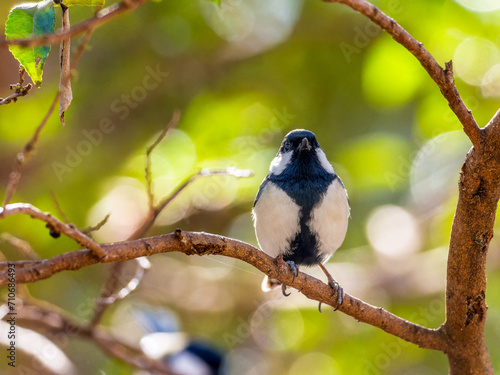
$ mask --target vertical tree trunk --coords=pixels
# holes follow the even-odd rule
[[[486,258],[489,244],[492,237],[497,205],[500,195],[500,154],[498,146],[499,131],[489,127],[481,130],[481,145],[479,149],[471,148],[460,173],[458,202],[453,222],[449,250],[446,295],[446,321],[443,328],[449,342],[448,356],[450,365],[450,374],[494,374],[484,339],[484,330],[487,313],[486,296]]]

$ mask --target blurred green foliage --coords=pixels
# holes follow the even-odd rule
[[[199,168],[232,166],[253,169],[255,176],[244,180],[227,177],[202,178],[192,185],[163,213],[149,235],[166,233],[178,228],[230,235],[256,245],[250,214],[253,199],[283,136],[293,128],[306,128],[314,132],[348,191],[353,212],[346,241],[328,265],[347,292],[413,321],[437,328],[444,320],[444,294],[447,246],[455,204],[459,169],[470,145],[435,84],[411,55],[362,16],[341,5],[310,1],[224,1],[219,6],[209,1],[162,1],[145,5],[96,29],[73,80],[74,100],[67,113],[64,129],[54,114],[42,134],[35,157],[27,165],[14,201],[29,202],[60,217],[49,192],[54,192],[65,215],[80,228],[95,224],[110,212],[110,220],[94,237],[100,241],[116,241],[126,238],[146,210],[144,175],[145,152],[178,107],[183,111],[179,125],[155,151],[151,160],[156,200],[171,193],[180,182]],[[152,256],[153,267],[135,293],[108,312],[103,323],[124,336],[128,322],[119,312],[135,304],[149,304],[175,310],[185,333],[208,340],[226,351],[232,374],[241,374],[333,374],[443,374],[448,364],[444,354],[418,348],[327,308],[319,315],[316,304],[295,293],[286,300],[279,292],[264,294],[260,291],[261,274],[246,264],[225,258],[189,258],[180,254]],[[484,126],[500,105],[500,39],[500,10],[477,11],[451,0],[398,1],[384,0],[374,2],[426,46],[441,65],[453,58],[458,89],[480,125]],[[6,186],[15,157],[43,117],[56,93],[59,78],[57,52],[47,58],[43,88],[0,110],[0,186]],[[108,274],[109,266],[94,266],[75,272],[66,272],[28,286],[33,295],[64,308],[83,321],[91,317],[93,302]],[[20,216],[0,221],[0,230],[29,241],[43,259],[78,248],[67,238],[52,239],[42,223]],[[130,367],[103,355],[96,346],[72,337],[62,347],[82,373],[133,373]],[[492,350],[500,337],[500,241],[494,237],[490,248],[487,299],[489,304],[486,339]],[[368,233],[371,220],[381,207],[403,209],[411,220],[386,226],[381,233]],[[18,79],[16,62],[6,49],[1,51],[0,95],[7,96],[8,85]],[[92,9],[72,7],[72,25],[93,15]],[[15,248],[3,240],[0,249],[11,260],[22,259]],[[16,1],[1,1],[0,12],[4,20]],[[500,358],[491,351],[494,368],[500,371]],[[407,232],[419,240],[406,245]],[[254,323],[264,307],[266,318]],[[20,357],[25,365],[31,359]]]

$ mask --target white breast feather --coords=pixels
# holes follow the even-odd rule
[[[332,255],[340,246],[344,240],[347,231],[348,221],[350,210],[346,191],[337,178],[328,188],[321,202],[312,211],[309,227],[316,232],[319,242],[319,249],[321,254],[326,258]]]
[[[290,240],[294,238],[299,229],[299,218],[300,208],[285,192],[272,182],[268,182],[261,194],[253,210],[253,215],[257,239],[262,250],[270,256],[275,257],[288,251]]]
[[[277,175],[281,174],[288,165],[290,163],[293,151],[288,151],[290,152],[283,153],[279,153],[273,160],[270,165],[270,172],[275,175]]]
[[[319,159],[320,163],[324,169],[328,172],[333,174],[335,172],[334,171],[332,166],[327,159],[325,154],[321,148],[317,148],[316,150],[318,161]]]

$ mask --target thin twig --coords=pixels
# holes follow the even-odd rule
[[[216,169],[206,168],[202,169],[198,172],[190,177],[175,190],[172,194],[160,201],[160,202],[155,208],[157,215],[167,207],[181,192],[200,177],[225,176],[232,176],[238,178],[247,178],[253,176],[253,171],[246,169],[240,169],[232,167],[222,169]]]
[[[64,223],[68,224],[70,222],[68,218],[63,211],[60,205],[54,192],[52,190],[51,193],[51,197],[56,207],[56,209],[64,220]]]
[[[51,45],[56,44],[69,37],[71,38],[86,31],[92,30],[105,23],[117,16],[126,12],[133,10],[147,2],[147,0],[127,0],[120,3],[112,5],[98,12],[95,16],[84,21],[74,26],[69,30],[64,32],[58,32],[51,34],[46,34],[41,36],[28,39],[12,39],[4,41],[0,41],[0,47],[7,45],[18,45],[24,47],[34,47],[44,45]]]
[[[330,286],[311,276],[301,272],[296,277],[286,263],[278,262],[260,250],[246,243],[226,237],[206,233],[182,232],[178,229],[175,233],[126,242],[102,245],[107,254],[106,258],[100,260],[93,256],[90,250],[78,250],[59,255],[41,262],[16,268],[16,282],[21,283],[32,282],[46,278],[64,270],[76,270],[97,263],[117,262],[160,253],[175,252],[181,252],[187,255],[215,255],[226,256],[242,260],[252,265],[270,277],[275,279],[298,290],[309,298],[334,307],[337,303],[337,296],[333,294]],[[375,307],[345,293],[344,301],[339,310],[351,316],[357,320],[380,328],[388,333],[425,348],[445,351],[447,347],[446,335],[440,330],[433,330],[408,321],[390,313],[383,309]],[[6,269],[0,271],[0,285],[4,285],[9,282]]]
[[[106,331],[99,329],[94,329],[91,336],[94,341],[108,354],[117,358],[130,365],[142,370],[146,370],[153,374],[166,375],[176,374],[170,371],[165,363],[161,361],[152,359],[142,352],[138,352],[138,349],[131,348],[130,346],[113,336]]]
[[[107,222],[110,217],[110,214],[107,214],[100,222],[93,226],[88,227],[82,230],[82,233],[88,235],[93,232],[100,230]]]
[[[0,105],[4,105],[9,104],[12,102],[16,102],[18,98],[27,95],[32,88],[33,87],[31,83],[28,83],[27,85],[21,88],[16,88],[14,93],[5,98],[0,98]]]
[[[150,267],[149,261],[145,258],[137,258],[135,261],[135,271],[133,276],[129,280],[125,287],[120,288],[124,277],[123,272],[125,265],[122,263],[117,263],[112,266],[108,278],[101,291],[100,297],[95,302],[94,314],[89,324],[90,328],[98,325],[108,307],[117,301],[126,297],[137,287],[146,272]],[[175,110],[170,121],[157,138],[146,150],[146,156],[145,177],[147,188],[149,212],[145,221],[150,224],[155,220],[154,197],[152,186],[151,167],[151,162],[150,157],[152,152],[161,142],[170,130],[176,126],[180,118],[180,110]],[[147,229],[143,224],[141,227],[128,237],[128,240],[135,239],[143,236]]]
[[[100,298],[95,301],[94,313],[89,323],[89,328],[91,329],[99,324],[107,309],[114,303],[119,300],[123,299],[136,289],[142,280],[147,270],[151,269],[151,264],[146,257],[141,257],[133,259],[135,267],[134,273],[126,285],[117,291],[120,285],[121,278],[125,278],[123,270],[125,266],[125,262],[120,262],[114,263],[108,279],[102,290]]]
[[[154,143],[147,148],[146,155],[145,180],[146,179],[149,207],[152,208],[154,207],[154,198],[152,186],[151,167],[151,160],[150,156],[152,152],[161,142],[165,137],[170,130],[176,127],[178,122],[180,118],[180,110],[176,109],[173,114],[171,119],[167,125],[162,131]]]
[[[445,70],[441,67],[423,45],[412,36],[394,20],[381,11],[375,6],[364,0],[323,0],[326,2],[342,3],[363,14],[384,30],[388,32],[394,39],[414,55],[438,86],[442,94],[446,99],[450,107],[461,123],[466,134],[476,148],[480,146],[481,142],[481,132],[471,112],[465,105],[455,86],[454,82],[452,65],[451,61],[445,64]]]
[[[23,151],[17,154],[16,164],[13,171],[11,172],[6,195],[3,205],[5,207],[10,201],[13,195],[16,191],[22,174],[23,168],[26,163],[34,150],[38,141],[40,134],[54,110],[59,99],[59,91],[55,97],[47,113],[42,121],[36,129],[34,134],[32,138],[24,147]]]
[[[138,239],[146,233],[163,210],[169,206],[184,190],[199,178],[203,177],[220,176],[232,176],[238,178],[245,178],[253,175],[253,171],[249,170],[243,170],[232,167],[224,169],[214,169],[204,168],[188,177],[178,186],[174,190],[171,194],[163,198],[154,208],[147,217],[140,227],[136,231],[135,233],[130,236],[129,240]]]
[[[49,228],[56,233],[61,233],[73,239],[82,246],[92,250],[94,255],[99,258],[104,258],[106,254],[102,247],[90,238],[81,232],[72,224],[65,224],[58,220],[48,213],[44,213],[37,208],[30,204],[24,203],[17,203],[13,204],[9,204],[2,208],[0,208],[0,219],[15,214],[25,214],[42,221],[46,222]]]
[[[23,258],[31,260],[37,260],[40,258],[33,248],[29,242],[16,237],[9,233],[5,232],[0,234],[0,238],[5,241],[9,243],[20,251],[23,257]]]
[[[26,85],[23,85],[24,81],[24,77],[25,69],[21,66],[19,70],[19,76],[20,74],[19,83],[10,85],[10,89],[15,92],[4,99],[0,98],[0,105],[8,104],[12,102],[16,102],[18,97],[21,97],[27,95],[33,86],[30,82]]]
[[[91,29],[86,32],[81,41],[72,59],[71,66],[71,70],[72,76],[76,70],[77,70],[79,61],[85,51],[86,48],[89,42],[92,35],[93,29]]]
[[[88,339],[94,342],[109,355],[114,357],[139,369],[149,371],[155,374],[162,374],[167,375],[172,374],[167,365],[162,361],[155,360],[147,356],[138,348],[134,348],[122,341],[105,330],[97,328],[90,330],[85,325],[81,324],[73,317],[66,312],[56,306],[49,303],[31,298],[29,298],[23,301],[23,309],[19,311],[16,317],[16,321],[38,331],[45,333],[49,332],[54,336],[62,335],[67,338],[68,333]]]

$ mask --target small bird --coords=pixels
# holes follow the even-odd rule
[[[346,235],[350,210],[349,200],[345,187],[322,151],[314,133],[303,129],[296,129],[286,135],[276,156],[271,163],[268,175],[263,180],[254,202],[252,211],[257,239],[262,251],[275,258],[280,256],[288,264],[294,273],[294,279],[298,274],[298,265],[312,266],[318,265],[327,276],[329,284],[338,296],[336,311],[343,301],[343,290],[322,264],[340,247]],[[279,283],[265,278],[263,285],[268,282],[267,290]],[[286,286],[282,284],[282,292],[287,297]],[[321,302],[319,308],[321,312]]]
[[[148,357],[165,362],[173,373],[180,375],[221,375],[227,373],[225,358],[226,354],[215,344],[205,340],[193,339],[186,333],[181,331],[177,315],[172,311],[162,308],[156,308],[144,305],[135,305],[130,308],[131,317],[138,323],[137,331],[143,333],[139,345],[142,350]],[[147,372],[140,372],[145,375],[153,373]]]

